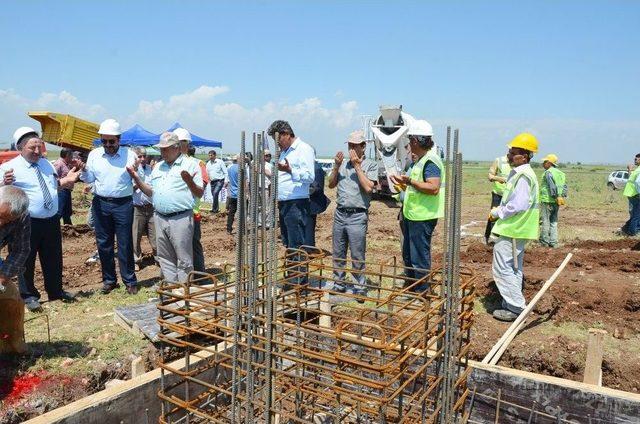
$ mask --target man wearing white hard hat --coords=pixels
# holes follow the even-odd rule
[[[416,161],[411,170],[409,175],[393,175],[389,178],[405,192],[402,209],[404,227],[402,253],[405,267],[413,268],[407,270],[405,283],[412,292],[419,293],[423,292],[429,288],[429,282],[425,278],[431,267],[431,240],[438,219],[444,217],[444,205],[445,195],[444,191],[445,177],[444,166],[440,156],[434,144],[432,126],[425,120],[416,120],[410,126],[407,133],[410,143],[411,153],[416,156]]]
[[[138,290],[134,259],[132,227],[133,223],[133,182],[127,171],[126,166],[137,166],[137,156],[132,150],[120,146],[121,126],[115,119],[107,119],[101,123],[98,131],[102,145],[90,152],[81,179],[86,183],[93,184],[94,194],[92,205],[96,237],[102,272],[102,293],[107,294],[118,287],[114,256],[114,237],[117,241],[118,259],[120,274],[129,294],[136,294]]]
[[[58,187],[68,188],[79,178],[80,170],[74,167],[64,178],[59,178],[52,164],[41,156],[44,143],[35,130],[28,127],[22,127],[14,132],[15,146],[21,152],[19,156],[1,165],[0,172],[3,176],[3,185],[13,185],[23,190],[29,199],[29,209],[31,231],[30,242],[30,253],[25,263],[25,270],[19,277],[20,292],[27,308],[32,311],[41,311],[40,294],[34,284],[35,259],[39,256],[44,280],[44,284],[49,300],[73,301],[73,296],[62,289],[62,269],[63,265],[62,248],[62,241],[58,211]]]
[[[198,173],[203,183],[203,194],[209,181],[204,162],[195,157],[195,149],[192,145],[192,140],[191,135],[185,128],[176,128],[173,132],[178,138],[180,142],[180,149],[185,158],[192,161],[197,164]],[[201,197],[196,198],[193,210],[194,214],[193,254],[193,270],[200,272],[205,272],[205,267],[204,253],[201,241],[201,215],[200,211],[201,203]]]
[[[193,243],[194,219],[193,210],[196,200],[203,195],[203,184],[197,163],[181,153],[178,138],[174,133],[166,132],[161,135],[159,144],[154,147],[159,148],[163,160],[156,165],[152,171],[150,184],[145,183],[133,167],[129,166],[127,170],[137,185],[147,196],[151,197],[155,211],[154,215],[158,258],[165,280],[173,283],[186,281],[188,275],[193,269]]]
[[[365,268],[366,237],[368,226],[368,211],[371,200],[371,195],[378,177],[378,167],[376,162],[365,157],[366,142],[363,130],[351,132],[348,138],[349,160],[344,161],[344,155],[341,151],[337,153],[334,159],[334,166],[330,175],[328,184],[329,188],[337,188],[336,208],[333,223],[333,247],[335,290],[362,296],[366,295],[365,278],[363,272]],[[345,272],[347,249],[351,251],[351,265],[353,282],[347,282]],[[364,302],[364,298],[359,297],[357,301]]]

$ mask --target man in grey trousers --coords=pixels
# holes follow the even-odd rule
[[[136,170],[131,167],[126,168],[135,183],[147,196],[151,197],[155,211],[154,215],[157,245],[157,253],[163,276],[167,282],[184,282],[193,268],[193,239],[194,225],[193,208],[197,199],[203,195],[204,187],[198,163],[181,154],[178,136],[172,133],[166,132],[160,136],[160,142],[157,146],[160,150],[163,161],[156,165],[152,171],[149,185],[142,180]]]
[[[336,291],[362,295],[366,294],[364,270],[365,266],[366,236],[368,224],[368,211],[372,192],[378,177],[378,164],[364,155],[366,144],[363,131],[355,131],[350,134],[347,142],[349,150],[349,160],[345,162],[343,152],[338,152],[334,159],[334,166],[329,178],[329,188],[337,188],[337,205],[334,216],[333,233],[333,254],[335,271],[334,276],[336,283],[334,287]],[[353,282],[346,282],[346,256],[348,247],[351,251]]]

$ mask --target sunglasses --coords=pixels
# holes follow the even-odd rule
[[[111,140],[101,139],[102,144],[107,145],[115,145],[117,142],[117,140]]]

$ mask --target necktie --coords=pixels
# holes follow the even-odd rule
[[[33,163],[31,167],[35,168],[38,179],[41,189],[43,193],[44,203],[44,207],[47,209],[52,209],[53,205],[52,197],[48,188],[41,172],[37,163]]]

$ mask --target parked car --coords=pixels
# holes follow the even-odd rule
[[[608,178],[607,186],[614,190],[619,189],[623,189],[627,182],[629,178],[629,172],[622,170],[616,170],[618,171],[611,172]]]

